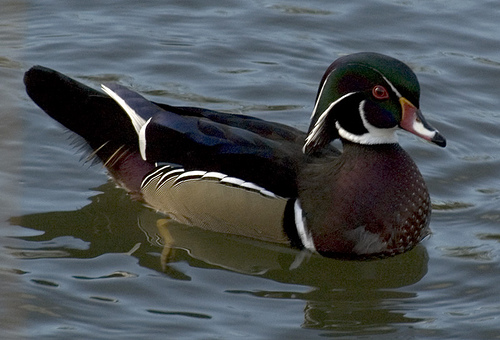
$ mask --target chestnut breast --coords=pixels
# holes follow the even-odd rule
[[[313,237],[316,250],[324,254],[369,254],[392,255],[409,250],[428,234],[428,227],[431,208],[429,195],[421,173],[409,155],[397,144],[363,145],[345,142],[343,155],[330,161],[308,165],[301,174],[299,196],[307,225]]]

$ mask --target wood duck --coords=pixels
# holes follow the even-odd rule
[[[116,84],[102,85],[102,93],[50,69],[36,65],[26,72],[24,79],[28,94],[47,114],[83,138],[92,149],[92,154],[102,161],[114,179],[135,197],[179,222],[219,232],[235,234],[306,249],[330,257],[361,258],[390,256],[410,250],[428,234],[431,209],[429,194],[422,176],[413,160],[398,144],[396,130],[403,129],[442,147],[446,144],[445,138],[425,120],[419,108],[420,87],[417,78],[408,66],[396,59],[376,53],[356,53],[339,58],[328,67],[320,83],[308,132],[304,133],[292,127],[244,115],[223,113],[201,108],[173,106],[151,102],[135,92]],[[341,139],[342,153],[331,144],[334,139]]]

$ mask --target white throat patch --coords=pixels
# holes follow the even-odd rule
[[[350,132],[346,130],[336,121],[336,127],[341,137],[347,140],[355,143],[367,145],[382,144],[391,144],[399,142],[396,133],[397,127],[386,129],[378,128],[370,124],[367,120],[365,116],[364,106],[366,101],[364,100],[360,102],[359,109],[360,117],[363,123],[363,125],[368,132],[361,135],[357,135]]]

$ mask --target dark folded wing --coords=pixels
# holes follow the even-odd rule
[[[163,105],[161,107],[143,98],[136,93],[118,85],[106,85],[121,99],[125,111],[132,115],[151,118],[136,127],[142,154],[146,161],[160,163],[164,162],[181,164],[186,170],[216,171],[257,184],[281,196],[289,197],[297,194],[295,181],[298,168],[304,157],[301,150],[305,134],[295,129],[283,125],[241,115],[234,115],[196,108],[179,108]],[[131,117],[132,121],[139,119]]]

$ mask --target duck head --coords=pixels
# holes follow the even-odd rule
[[[303,150],[307,154],[312,154],[335,139],[339,138],[361,144],[380,144],[397,143],[396,131],[401,128],[437,145],[443,147],[447,144],[445,138],[426,121],[419,108],[420,87],[416,76],[407,65],[396,59],[381,54],[364,52],[348,55],[338,59],[329,66],[322,79],[319,87],[308,133]]]

